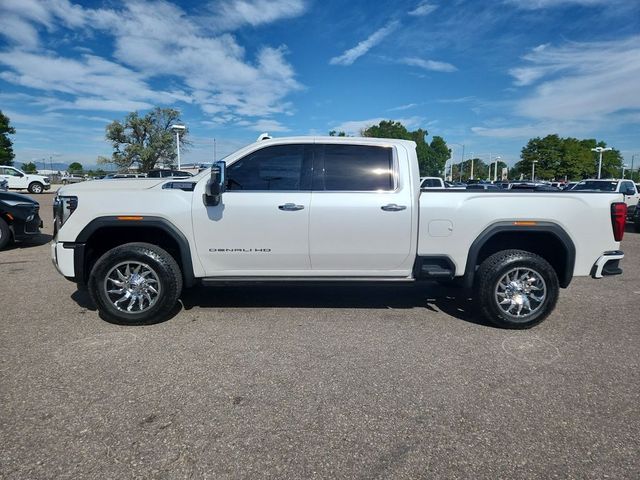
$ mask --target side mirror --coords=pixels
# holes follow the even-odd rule
[[[214,163],[211,168],[211,176],[205,188],[205,193],[203,196],[204,205],[208,206],[215,206],[219,205],[221,201],[221,197],[225,190],[226,174],[226,162],[222,161]]]

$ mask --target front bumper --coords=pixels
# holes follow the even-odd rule
[[[68,243],[65,247],[65,243],[54,241],[50,243],[52,261],[58,272],[69,279],[73,279],[75,276],[74,260],[75,248],[69,248]]]
[[[591,276],[594,278],[602,278],[605,276],[619,275],[623,273],[623,270],[619,267],[619,263],[624,257],[624,253],[621,251],[607,251],[600,257],[598,259],[593,266],[591,272]]]
[[[37,208],[21,217],[15,215],[11,227],[15,241],[27,241],[40,234],[40,230],[43,226],[43,222],[39,216],[38,208]]]

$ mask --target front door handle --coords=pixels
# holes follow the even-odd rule
[[[401,211],[406,209],[407,207],[404,205],[399,205],[395,204],[391,204],[385,205],[381,207],[382,210],[387,211]]]
[[[301,210],[305,207],[303,205],[299,205],[292,203],[286,203],[278,206],[278,209],[284,211],[296,211]]]

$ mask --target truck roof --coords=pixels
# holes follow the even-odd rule
[[[255,143],[266,144],[297,143],[295,142],[308,143],[314,142],[317,143],[322,143],[326,142],[331,143],[344,143],[351,144],[355,143],[370,144],[402,144],[411,148],[415,148],[416,144],[414,141],[408,140],[385,138],[365,137],[348,137],[326,136],[292,136],[290,137],[273,137],[255,142]]]

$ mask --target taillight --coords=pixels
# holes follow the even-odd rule
[[[627,212],[627,204],[620,202],[611,204],[611,218],[614,237],[615,241],[621,241],[624,235]]]

